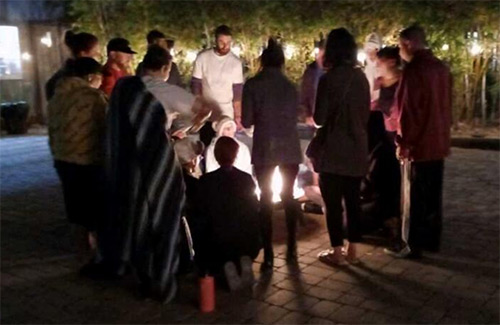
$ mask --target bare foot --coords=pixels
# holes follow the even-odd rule
[[[346,254],[346,258],[347,262],[352,263],[350,264],[355,264],[359,263],[359,260],[357,256],[357,248],[358,244],[356,243],[349,243],[349,245]]]

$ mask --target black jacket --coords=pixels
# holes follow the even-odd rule
[[[319,163],[319,172],[323,172],[352,177],[363,177],[366,173],[368,166],[368,149],[367,126],[370,110],[370,94],[369,85],[364,73],[359,69],[348,66],[339,66],[330,70],[320,78],[317,94],[314,120],[317,125],[324,125],[329,120],[328,124],[327,137],[323,159]],[[339,114],[338,119],[335,117]]]
[[[252,151],[252,164],[257,165],[298,164],[302,162],[302,153],[297,128],[298,102],[298,94],[295,87],[278,68],[266,68],[245,83],[243,91],[242,108],[242,123],[244,127],[255,126]]]
[[[212,262],[224,262],[245,255],[255,258],[260,248],[259,204],[255,192],[255,185],[251,176],[235,167],[221,167],[215,171],[204,175],[200,179],[198,196],[200,200],[199,211],[199,218],[203,220],[205,232],[205,245]]]

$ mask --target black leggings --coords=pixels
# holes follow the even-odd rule
[[[327,226],[332,247],[343,246],[343,234],[342,197],[345,201],[347,218],[347,230],[349,242],[354,243],[361,241],[361,212],[360,191],[361,177],[353,177],[327,173],[320,173],[319,180],[320,189],[326,206],[326,212]]]
[[[72,223],[82,225],[90,231],[95,231],[96,229],[103,220],[105,211],[104,188],[104,172],[102,166],[92,165],[80,165],[59,160],[55,160],[54,165],[62,185],[67,218]]]

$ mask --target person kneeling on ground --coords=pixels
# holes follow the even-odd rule
[[[230,289],[235,290],[253,283],[252,260],[256,258],[261,247],[259,219],[259,205],[255,192],[255,185],[251,176],[233,166],[239,149],[238,143],[230,137],[221,136],[216,143],[214,150],[215,157],[221,168],[206,174],[200,178],[199,191],[200,204],[199,209],[205,230],[201,238],[195,238],[195,248],[198,258],[197,262],[203,272],[218,274],[224,269],[227,282]],[[238,273],[237,269],[241,270],[241,278]]]

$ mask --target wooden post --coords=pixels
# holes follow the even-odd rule
[[[36,27],[33,23],[29,22],[27,27],[28,27],[29,42],[32,54],[33,83],[32,84],[34,96],[33,106],[32,108],[35,116],[36,122],[45,125],[46,120],[43,111],[43,103],[46,99],[41,88],[41,84],[39,68],[38,63],[38,40],[36,31]]]
[[[468,123],[469,121],[469,113],[471,109],[470,89],[469,82],[469,74],[467,73],[466,72],[464,76],[465,94],[465,118]]]
[[[487,72],[483,73],[481,85],[481,121],[483,126],[486,126],[486,113],[487,115],[486,108],[486,73]]]

